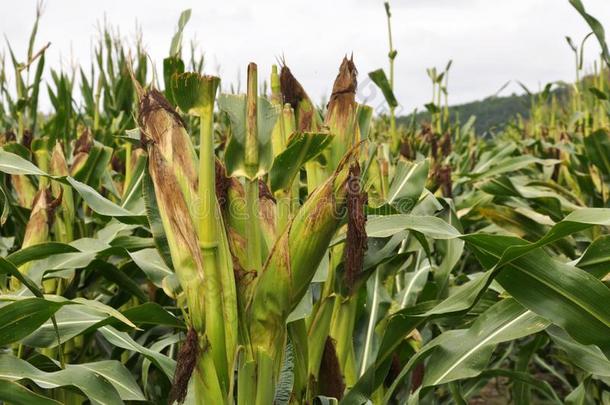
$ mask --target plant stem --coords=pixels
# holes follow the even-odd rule
[[[246,194],[246,208],[249,221],[249,225],[246,229],[247,249],[247,259],[249,268],[255,270],[259,274],[262,269],[261,246],[261,233],[259,221],[259,200],[258,179],[253,180],[246,180],[245,188]]]
[[[257,169],[259,161],[258,144],[257,101],[258,96],[257,81],[257,65],[251,62],[248,66],[247,100],[246,123],[245,161],[246,166]]]
[[[201,324],[203,315],[205,316],[205,332],[209,340],[210,346],[206,350],[210,350],[220,387],[226,390],[228,381],[228,370],[224,326],[224,315],[222,301],[222,289],[217,262],[218,244],[216,221],[215,172],[215,159],[213,143],[213,109],[214,105],[213,101],[201,109],[200,120],[200,143],[198,196],[199,202],[198,221],[200,242],[205,275],[203,292],[205,303],[204,307],[205,314],[192,313],[193,325]],[[210,371],[206,365],[206,380],[210,379],[208,376]],[[195,328],[201,332],[201,328]]]
[[[214,193],[215,187],[215,160],[213,144],[213,103],[209,108],[205,109],[201,115],[200,130],[199,180],[198,192],[199,202],[199,234],[203,249],[215,249],[218,243],[216,235],[215,206],[215,197]]]
[[[257,82],[257,66],[253,63],[248,64],[247,90],[245,163],[246,167],[250,168],[250,174],[254,177],[246,179],[245,189],[246,193],[246,207],[248,218],[251,225],[246,228],[247,250],[247,263],[250,269],[255,270],[259,275],[262,269],[261,246],[261,232],[259,218],[259,204],[258,177],[255,177],[257,173],[259,161],[258,144],[258,133],[257,110],[258,95]]]
[[[388,36],[389,46],[389,51],[388,55],[389,61],[389,68],[390,72],[389,76],[390,87],[393,93],[394,89],[394,61],[397,54],[393,46],[392,32],[391,25],[391,15],[389,2],[385,2],[386,13],[387,17]],[[397,149],[399,145],[398,135],[396,130],[395,107],[390,106],[390,134],[391,136],[393,149]]]

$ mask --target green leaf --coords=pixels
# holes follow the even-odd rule
[[[587,384],[590,378],[587,378],[577,386],[570,394],[565,397],[565,405],[587,405],[591,399],[587,395]]]
[[[573,339],[563,330],[556,326],[551,326],[546,331],[556,345],[565,352],[572,363],[589,373],[600,376],[610,377],[610,361],[597,346],[591,345],[584,345],[579,343]]]
[[[610,271],[610,235],[603,235],[591,243],[587,248],[583,255],[576,261],[575,266],[588,272],[600,279],[606,276]]]
[[[584,138],[584,143],[586,154],[589,159],[601,172],[604,176],[610,176],[610,135],[604,130],[598,130]]]
[[[49,175],[35,166],[31,163],[17,155],[7,152],[0,148],[0,171],[10,174],[25,174],[49,177],[60,182],[69,184],[74,188],[90,207],[92,210],[101,215],[115,217],[120,220],[127,223],[142,223],[144,219],[142,215],[135,213],[123,208],[107,199],[97,192],[94,188],[71,177],[54,177]]]
[[[94,189],[86,184],[80,182],[72,178],[68,177],[67,180],[70,185],[79,193],[92,210],[101,215],[115,217],[119,220],[129,223],[141,223],[143,218],[142,216],[125,209],[105,198]]]
[[[424,106],[428,112],[429,113],[432,115],[437,114],[441,111],[440,109],[435,103],[431,102],[424,105]]]
[[[99,185],[103,175],[108,173],[108,167],[113,153],[113,149],[96,141],[95,140],[87,155],[87,159],[79,168],[77,172],[73,173],[73,178],[78,181],[87,184],[96,186]]]
[[[41,170],[33,164],[25,159],[15,154],[7,152],[2,148],[0,148],[0,171],[10,174],[19,175],[46,175],[46,173]]]
[[[159,353],[163,350],[170,346],[180,343],[184,338],[183,334],[176,333],[174,334],[166,335],[165,337],[153,343],[150,347],[151,351]],[[142,363],[141,380],[143,382],[143,386],[146,391],[150,366],[153,363],[147,358],[145,358]]]
[[[163,281],[166,277],[171,276],[173,272],[166,264],[157,250],[157,249],[150,248],[152,249],[143,249],[136,252],[130,252],[129,254],[138,267],[146,274],[150,281],[158,287],[163,287]]]
[[[105,326],[99,330],[102,334],[112,345],[120,347],[124,349],[140,353],[163,371],[170,381],[173,379],[176,362],[164,355],[147,348],[134,341],[127,333],[121,332],[110,326]]]
[[[288,189],[292,184],[299,171],[304,164],[319,155],[331,142],[333,138],[329,133],[295,133],[290,139],[286,148],[282,153],[275,157],[271,169],[269,173],[271,189],[274,192],[281,189]]]
[[[137,327],[124,315],[120,312],[114,308],[99,301],[86,299],[81,297],[76,297],[68,302],[81,304],[90,308],[96,310],[113,317],[130,327],[135,328]]]
[[[516,383],[521,383],[525,385],[530,386],[556,404],[562,404],[562,401],[557,396],[551,385],[547,382],[525,372],[518,372],[510,370],[500,369],[489,369],[484,371],[481,375],[482,378],[497,377],[505,377],[510,379]]]
[[[426,315],[430,309],[434,306],[434,303],[423,303],[412,307],[406,308],[394,314],[388,319],[383,336],[382,342],[379,348],[375,361],[358,380],[341,401],[341,405],[361,405],[366,403],[376,389],[383,383],[390,368],[392,354],[404,340],[407,335],[425,321]]]
[[[45,372],[38,369],[25,361],[10,355],[0,355],[0,379],[12,381],[19,381],[24,379],[28,379],[37,385],[42,388],[48,389],[73,386],[77,388],[81,391],[93,402],[104,405],[121,405],[123,402],[117,391],[112,384],[98,374],[80,367],[68,367],[62,370],[53,372]]]
[[[313,297],[309,288],[301,300],[288,316],[286,320],[286,324],[292,322],[308,317],[311,313],[313,309]]]
[[[560,222],[556,224],[541,238],[537,241],[532,243],[526,243],[522,240],[513,239],[505,240],[504,250],[500,259],[494,267],[498,268],[523,255],[533,250],[555,242],[571,234],[585,230],[595,225],[606,226],[610,225],[610,209],[600,208],[584,208],[572,212]],[[484,239],[488,238],[488,235],[479,235]],[[471,236],[463,236],[468,242]],[[477,234],[472,236],[474,239],[478,238]]]
[[[429,170],[429,159],[415,163],[404,161],[399,161],[397,165],[396,172],[390,186],[388,194],[388,203],[394,207],[400,212],[405,214],[409,212],[414,208],[423,193]]]
[[[62,344],[92,328],[109,318],[109,316],[95,309],[80,305],[65,305],[55,313],[55,317],[59,336],[59,340]],[[42,324],[28,336],[24,339],[23,343],[31,347],[46,348],[56,347],[58,344],[58,339],[52,322],[48,321]]]
[[[146,324],[151,325],[160,325],[178,328],[186,328],[185,324],[157,303],[153,302],[149,302],[130,308],[123,312],[123,315],[135,324],[140,325]]]
[[[180,74],[184,73],[185,69],[184,63],[181,58],[175,57],[168,57],[163,60],[163,70],[165,89],[165,95],[169,102],[175,105],[176,103],[171,85],[171,80],[174,74]]]
[[[114,283],[125,292],[130,294],[138,299],[139,301],[144,302],[148,301],[148,297],[142,289],[140,284],[126,274],[123,270],[118,268],[110,263],[102,260],[94,260],[90,266],[98,271],[106,279]]]
[[[127,368],[117,360],[106,360],[97,362],[81,364],[67,365],[65,370],[88,371],[101,376],[111,383],[118,393],[121,399],[125,401],[145,401],[146,399],[140,388]]]
[[[390,84],[385,73],[383,69],[379,69],[374,71],[373,71],[368,74],[370,78],[381,90],[384,96],[386,101],[390,107],[394,108],[398,106],[398,103],[396,99]]]
[[[271,167],[273,159],[271,135],[280,112],[279,108],[265,98],[259,97],[257,105],[257,133],[259,163],[258,167],[247,167],[245,163],[246,131],[246,95],[221,94],[218,99],[219,108],[228,115],[231,123],[231,136],[225,152],[225,162],[228,176],[244,176],[251,180],[258,178],[268,172]]]
[[[483,372],[488,363],[495,346],[500,343],[520,338],[540,331],[548,327],[548,322],[518,304],[514,299],[504,299],[491,307],[478,317],[468,330],[451,330],[444,332],[421,348],[407,363],[386,393],[385,400],[389,399],[403,377],[420,361],[429,357],[421,388],[436,386],[457,380],[476,376]],[[413,395],[419,396],[419,390]]]
[[[0,400],[14,405],[61,405],[61,403],[52,399],[42,396],[31,391],[18,383],[0,379]]]
[[[602,100],[608,100],[608,95],[602,91],[595,87],[589,87],[589,89],[588,89],[597,99]]]
[[[4,224],[8,218],[10,211],[10,203],[8,198],[4,189],[4,187],[0,186],[0,203],[2,206],[2,210],[0,214],[0,225],[4,225]]]
[[[52,315],[56,313],[62,305],[61,303],[49,301],[39,298],[30,298],[11,303],[0,308],[0,346],[19,341],[27,336],[34,331],[49,319]]]
[[[145,205],[142,196],[142,191],[144,178],[147,171],[147,156],[143,155],[139,155],[132,171],[131,181],[128,183],[121,199],[120,206],[131,211],[138,212],[144,212]],[[140,142],[138,138],[138,143]]]
[[[543,159],[527,155],[521,155],[523,156],[510,157],[496,164],[491,168],[483,170],[477,170],[467,173],[462,173],[462,175],[475,179],[488,178],[502,174],[518,171],[534,164],[540,164],[546,166],[551,166],[559,163],[560,161],[552,159]]]
[[[171,88],[174,99],[179,108],[186,113],[197,116],[201,116],[204,109],[212,109],[217,89],[220,83],[220,78],[213,76],[203,76],[197,73],[191,72],[175,73],[171,79]]]
[[[435,239],[453,239],[461,236],[458,230],[440,218],[431,216],[419,216],[407,214],[397,214],[399,215],[375,216],[368,219],[366,227],[366,232],[368,237],[387,237],[404,230],[410,230],[420,232],[429,237]]]
[[[19,271],[15,265],[8,261],[4,258],[0,257],[0,274],[9,275],[15,277],[21,283],[37,297],[42,298],[43,294],[37,285],[31,279],[24,275]]]
[[[132,328],[136,328],[135,324],[125,315],[110,306],[98,301],[84,299],[80,297],[69,300],[63,297],[57,296],[49,296],[56,303],[64,306],[55,313],[54,320],[48,321],[41,325],[22,341],[26,344],[35,347],[53,347],[57,346],[58,342],[63,343],[90,330],[94,330],[99,328],[110,322],[120,322]]]
[[[527,372],[529,370],[531,359],[540,348],[544,342],[544,336],[538,334],[536,337],[523,344],[519,345],[517,356],[514,366],[514,371],[518,373],[528,375]],[[512,396],[516,405],[523,405],[531,403],[531,384],[519,380],[514,382],[512,389]]]
[[[610,332],[610,307],[604,304],[610,300],[610,290],[598,279],[584,271],[553,259],[541,249],[536,249],[505,264],[505,268],[496,275],[496,280],[522,305],[567,330],[572,337],[584,344],[596,344],[605,351],[610,352],[610,341],[606,338]],[[479,260],[485,267],[492,268],[505,254],[506,247],[520,242],[519,239],[504,236],[472,235],[465,238]]]
[[[610,65],[610,53],[607,45],[605,39],[605,34],[604,29],[602,25],[599,21],[589,14],[585,10],[584,6],[580,0],[570,0],[570,4],[578,11],[588,24],[597,38],[599,43],[602,50],[602,55],[606,62],[606,64]]]
[[[499,302],[480,315],[468,330],[453,330],[445,332],[421,349],[421,353],[433,346],[435,351],[430,355],[422,386],[434,386],[461,379],[473,377],[481,373],[486,366],[496,345],[503,342],[513,340],[536,333],[546,328],[550,323],[532,312],[524,308],[512,299],[506,299]]]
[[[18,267],[31,261],[43,259],[56,254],[78,252],[78,249],[68,244],[57,242],[47,242],[31,246],[30,246],[12,253],[5,258],[15,266]]]
[[[157,255],[162,261],[158,266],[154,264],[154,259],[150,257],[154,253],[141,253],[149,257],[144,257],[139,262],[137,257],[131,257],[148,276],[155,285],[159,287],[167,274],[159,274],[159,272],[163,273],[167,273],[166,269],[173,269],[169,244],[164,230],[162,221],[156,199],[154,188],[150,174],[146,170],[143,182],[143,194],[145,202],[146,214],[155,245],[158,251]],[[149,260],[153,262],[153,269],[148,269],[146,263]],[[160,270],[155,268],[161,266]]]
[[[181,49],[182,45],[181,45],[184,28],[190,19],[191,15],[191,9],[184,9],[180,15],[178,22],[178,26],[177,31],[172,39],[169,53],[170,57],[179,57],[181,53]]]
[[[358,127],[360,134],[360,141],[367,140],[369,135],[373,116],[373,108],[367,105],[362,104],[358,104]]]

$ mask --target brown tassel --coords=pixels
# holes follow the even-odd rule
[[[346,185],[347,189],[347,203],[348,225],[346,240],[345,256],[345,275],[346,283],[351,294],[358,275],[362,270],[364,255],[367,248],[367,237],[365,227],[366,222],[365,205],[367,201],[367,197],[366,193],[362,192],[360,185],[360,174],[361,170],[359,164],[355,163],[350,167],[348,178]]]
[[[259,187],[259,198],[262,199],[266,199],[271,201],[276,204],[276,200],[275,198],[271,192],[266,182],[265,182],[261,179],[260,178],[258,183]]]
[[[191,327],[188,331],[186,338],[180,349],[177,360],[176,368],[173,381],[168,400],[168,404],[172,405],[175,401],[180,404],[183,403],[186,397],[189,381],[198,359],[199,353],[199,346],[198,337],[196,331]]]
[[[342,399],[345,388],[344,380],[341,372],[333,339],[331,337],[327,337],[321,362],[318,385],[318,391],[322,395],[338,399]]]
[[[228,202],[227,194],[229,188],[231,184],[231,179],[226,176],[226,170],[222,163],[217,159],[215,162],[215,191],[217,199],[221,208],[224,211]]]
[[[281,90],[284,104],[289,103],[293,109],[296,109],[299,103],[303,99],[308,97],[300,84],[292,74],[289,68],[285,65],[281,67],[280,78]]]

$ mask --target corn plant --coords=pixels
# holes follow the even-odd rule
[[[397,53],[392,40],[389,3],[384,4],[389,38],[389,76],[381,69],[368,73],[389,105],[389,116],[374,116],[371,107],[357,102],[357,57],[343,57],[326,106],[317,106],[297,79],[299,67],[273,66],[268,81],[260,77],[256,63],[247,65],[245,94],[238,94],[220,78],[204,73],[204,61],[192,44],[189,57],[183,49],[184,30],[191,17],[190,9],[181,14],[158,80],[139,36],[133,48],[122,40],[117,29],[104,25],[94,48],[94,64],[65,71],[44,67],[45,46],[35,46],[41,10],[37,15],[24,62],[8,47],[17,87],[9,86],[4,61],[0,71],[0,402],[14,404],[118,404],[135,402],[206,404],[306,404],[483,403],[501,399],[518,403],[610,403],[610,291],[608,285],[609,165],[608,53],[602,26],[578,0],[570,1],[601,43],[602,55],[590,73],[583,65],[583,46],[569,42],[576,59],[577,79],[570,87],[554,84],[530,95],[530,117],[517,117],[492,137],[483,137],[474,130],[475,117],[455,117],[448,102],[448,64],[442,72],[428,70],[433,83],[429,120],[399,125],[393,69]],[[37,105],[46,68],[51,111],[42,113]]]

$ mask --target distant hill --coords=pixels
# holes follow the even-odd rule
[[[451,106],[450,111],[451,119],[454,120],[458,117],[463,124],[472,116],[476,116],[475,127],[477,134],[481,135],[492,134],[501,130],[519,115],[525,119],[529,119],[532,96],[536,97],[543,93],[526,94],[518,95],[514,93],[508,96],[491,96],[482,100]],[[548,103],[554,96],[560,105],[569,101],[569,85],[563,82],[553,82],[554,87],[549,87]],[[417,121],[421,122],[430,121],[430,115],[427,111],[417,112]],[[411,122],[412,114],[396,118],[398,123],[406,125]],[[586,88],[591,87],[593,78],[587,75],[582,81],[582,87]]]
[[[463,123],[472,115],[476,116],[475,128],[477,133],[482,135],[488,132],[495,132],[502,129],[507,123],[518,115],[528,118],[530,110],[530,96],[526,94],[520,95],[513,94],[509,96],[493,96],[481,100],[458,105],[450,106],[450,114],[453,120],[458,116]],[[418,122],[422,122],[429,121],[431,115],[426,111],[417,113],[417,118]],[[412,115],[397,117],[398,124],[408,124],[412,118]]]

